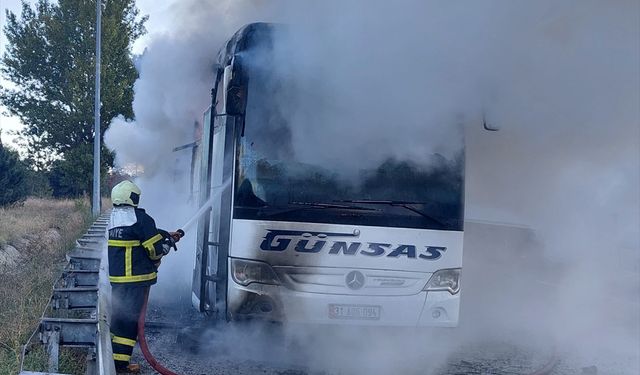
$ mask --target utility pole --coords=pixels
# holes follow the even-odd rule
[[[100,153],[101,147],[100,104],[101,100],[100,95],[101,90],[100,85],[101,63],[101,0],[96,0],[96,46],[95,65],[96,69],[95,74],[95,91],[94,114],[94,148],[93,171],[93,183],[92,206],[92,212],[94,217],[98,216],[100,212],[100,205],[101,201],[100,190]]]

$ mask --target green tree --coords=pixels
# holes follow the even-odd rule
[[[46,198],[52,196],[52,190],[49,181],[49,177],[50,173],[47,171],[38,170],[38,171],[31,169],[27,168],[26,178],[27,192],[28,196],[32,196],[42,198]]]
[[[90,195],[92,191],[92,180],[86,178],[86,171],[92,171],[93,165],[93,146],[90,144],[85,144],[77,147],[66,152],[63,159],[56,160],[52,163],[49,175],[49,183],[54,197],[76,197],[84,195]],[[107,170],[104,164],[101,173],[102,178],[101,185],[106,178]]]
[[[24,0],[20,17],[7,10],[7,24],[4,29],[8,42],[6,51],[1,61],[0,73],[15,87],[0,87],[0,100],[10,114],[18,117],[25,126],[20,135],[27,152],[27,158],[36,169],[50,169],[55,164],[60,166],[62,160],[80,169],[65,174],[65,184],[74,185],[90,184],[92,179],[91,148],[85,146],[93,142],[95,58],[95,14],[96,0],[39,0],[33,7]],[[148,17],[140,17],[134,0],[102,0],[103,13],[102,26],[102,43],[101,138],[113,118],[120,115],[132,120],[133,85],[138,76],[133,61],[131,50],[132,43],[145,32],[144,24]],[[113,156],[103,149],[102,168],[113,166]]]
[[[26,176],[27,172],[26,168],[19,159],[17,153],[4,147],[0,138],[0,207],[10,204],[23,201],[27,195]]]

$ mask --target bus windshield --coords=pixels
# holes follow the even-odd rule
[[[268,154],[260,153],[258,145],[261,139],[252,139],[248,126],[245,135],[240,141],[237,163],[234,205],[234,217],[240,219],[266,220],[383,226],[448,230],[461,230],[463,218],[462,193],[462,164],[460,160],[449,161],[441,159],[441,164],[424,171],[410,161],[387,160],[374,169],[363,171],[364,179],[356,183],[340,178],[337,174],[318,166],[301,164],[294,161],[270,158]]]
[[[234,207],[234,218],[239,219],[381,226],[443,230],[463,230],[464,150],[462,146],[458,155],[447,158],[439,154],[430,155],[429,160],[404,160],[390,157],[373,166],[365,159],[362,164],[367,166],[347,176],[320,163],[309,163],[307,158],[304,162],[294,153],[291,117],[275,101],[278,95],[288,95],[285,81],[274,76],[268,67],[273,65],[267,52],[244,61],[253,61],[252,65],[243,67],[248,77],[247,105],[243,135],[238,136],[236,144]]]

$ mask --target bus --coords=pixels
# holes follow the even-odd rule
[[[219,52],[210,108],[205,111],[199,148],[198,199],[201,204],[214,200],[212,209],[198,221],[195,264],[192,287],[192,303],[199,311],[218,319],[229,321],[256,319],[273,322],[349,325],[455,327],[459,319],[463,242],[464,194],[464,145],[451,157],[434,154],[427,167],[415,161],[388,158],[376,166],[360,170],[356,179],[344,178],[326,166],[299,159],[294,151],[291,118],[273,103],[280,90],[272,75],[276,39],[281,26],[265,23],[252,23],[240,29]]]

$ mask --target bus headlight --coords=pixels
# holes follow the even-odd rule
[[[458,293],[460,289],[460,275],[461,271],[460,267],[455,269],[444,269],[436,271],[430,278],[428,282],[423,290],[428,291],[448,291],[452,294]]]
[[[269,264],[263,262],[246,260],[244,259],[231,258],[231,272],[233,280],[240,285],[246,286],[252,283],[256,283],[277,285],[280,284],[277,276]]]

